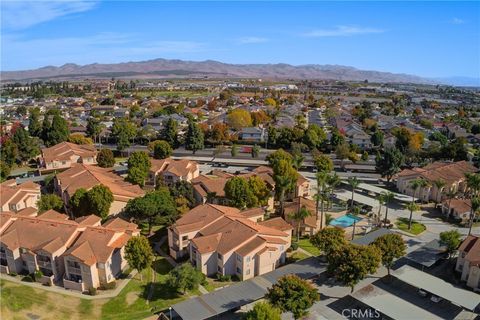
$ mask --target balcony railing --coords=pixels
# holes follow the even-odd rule
[[[74,274],[81,275],[81,269],[79,268],[74,267],[70,266],[67,266],[69,273]]]
[[[40,260],[38,261],[37,259],[37,264],[38,266],[43,268],[52,269],[51,262],[49,261],[44,261]]]

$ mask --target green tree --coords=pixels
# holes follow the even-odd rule
[[[368,161],[368,157],[369,155],[367,151],[364,151],[361,157],[361,160],[364,161]]]
[[[357,177],[348,177],[347,182],[350,187],[351,187],[352,191],[351,201],[350,205],[350,209],[352,209],[354,205],[354,196],[356,188],[360,185],[360,182]]]
[[[316,204],[316,217],[318,220],[318,216],[319,208],[321,213],[320,222],[320,229],[323,229],[324,225],[323,226],[324,216],[325,212],[324,203],[329,201],[330,196],[330,192],[340,183],[340,179],[335,173],[332,175],[325,171],[320,171],[316,174],[317,186],[317,192],[315,196]]]
[[[168,277],[168,283],[171,287],[176,289],[182,292],[182,294],[186,294],[187,290],[196,290],[201,283],[205,281],[205,275],[195,268],[189,263],[185,263],[176,267],[169,272]]]
[[[52,146],[57,144],[68,140],[70,133],[67,121],[58,114],[55,114],[53,117],[50,129],[48,130],[47,137],[47,141],[45,142],[47,146]]]
[[[384,136],[383,132],[379,130],[375,130],[371,137],[371,141],[373,145],[379,147],[383,145],[384,140]]]
[[[104,220],[108,217],[110,208],[114,200],[113,194],[109,188],[103,185],[97,185],[90,189],[87,193],[87,197],[89,205],[91,212],[100,217]]]
[[[335,148],[339,145],[344,143],[345,142],[345,138],[344,137],[339,131],[337,128],[333,128],[331,135],[330,142],[331,146]]]
[[[315,302],[320,300],[320,297],[316,288],[310,283],[302,279],[295,275],[287,275],[280,278],[268,291],[266,297],[273,306],[278,308],[284,312],[291,312],[296,320],[308,314],[308,310]]]
[[[332,159],[328,156],[323,154],[321,154],[314,157],[314,163],[319,173],[320,172],[330,172],[333,170],[334,166]]]
[[[245,178],[241,177],[233,177],[226,182],[224,189],[226,198],[229,199],[231,205],[240,209],[256,206],[258,202],[258,200],[252,191],[248,182]]]
[[[12,141],[15,143],[18,149],[18,156],[20,161],[24,162],[29,160],[38,155],[40,152],[38,139],[31,137],[28,133],[23,127],[24,126],[19,126],[15,131],[12,137]]]
[[[83,134],[79,133],[70,134],[70,135],[68,139],[68,142],[73,143],[79,145],[87,145],[87,144],[91,145],[93,144],[93,140],[90,138],[84,136]]]
[[[281,309],[277,308],[266,302],[257,302],[252,309],[247,312],[245,316],[245,320],[281,320]]]
[[[402,238],[399,234],[386,234],[379,237],[371,244],[377,247],[380,251],[382,264],[386,267],[389,275],[390,275],[390,270],[393,265],[395,259],[398,259],[406,254],[406,246]]]
[[[395,194],[392,192],[382,192],[383,199],[385,206],[386,209],[384,221],[385,225],[387,223],[388,217],[389,204],[390,204],[394,201],[395,197]]]
[[[479,215],[478,214],[480,210],[480,197],[476,196],[471,198],[471,209],[469,221],[469,230],[468,235],[471,235],[473,225],[475,217]]]
[[[1,161],[0,162],[0,182],[2,182],[6,180],[9,176],[11,171],[11,167],[6,164],[5,162]]]
[[[236,157],[238,154],[238,145],[234,144],[233,144],[231,148],[231,155],[232,157]]]
[[[138,151],[132,153],[128,160],[128,165],[127,178],[126,178],[129,182],[143,186],[148,175],[151,164],[150,159],[147,153],[142,151]]]
[[[347,245],[347,241],[345,237],[345,233],[343,229],[336,227],[326,227],[318,232],[310,238],[311,243],[321,251],[328,258],[333,253]]]
[[[51,209],[55,210],[60,212],[63,211],[63,202],[61,198],[55,194],[43,194],[37,203],[37,206],[40,213],[47,211]]]
[[[280,204],[279,209],[280,214],[283,215],[284,209],[285,196],[287,192],[293,189],[298,179],[298,175],[297,171],[293,168],[291,164],[285,160],[281,160],[273,169],[274,173],[273,177],[275,182],[275,192]]]
[[[328,263],[328,271],[334,274],[335,278],[340,282],[350,287],[352,294],[355,286],[360,281],[364,279],[368,274],[372,274],[376,272],[381,262],[381,254],[379,249],[374,246],[359,246],[350,244],[350,245],[345,246],[331,254]]]
[[[246,127],[251,127],[252,125],[252,119],[250,114],[247,110],[239,108],[237,108],[230,111],[227,115],[227,122],[230,127],[236,130],[239,130]]]
[[[48,114],[45,114],[44,117],[42,124],[41,138],[44,142],[45,145],[49,146],[48,141],[48,134],[51,128],[51,124],[52,125]]]
[[[161,135],[162,139],[168,142],[172,148],[176,148],[178,145],[178,122],[172,118],[168,118],[164,123],[164,127],[161,133]]]
[[[135,138],[137,134],[137,128],[134,123],[125,118],[115,118],[112,128],[112,136],[115,137],[117,145],[117,149],[120,151],[130,146],[131,140]]]
[[[173,152],[171,145],[166,141],[162,140],[157,140],[153,142],[153,154],[155,159],[163,159],[167,158],[171,156]]]
[[[123,212],[126,216],[134,219],[139,222],[146,222],[148,225],[148,232],[150,235],[153,223],[166,224],[170,225],[173,221],[174,222],[177,216],[176,204],[169,191],[168,188],[163,187],[155,191],[148,192],[142,197],[140,197],[129,200]]]
[[[11,140],[13,139],[7,139],[2,143],[1,147],[0,158],[3,164],[9,167],[10,168],[14,165],[17,159],[18,155],[18,148],[16,144]]]
[[[259,146],[255,144],[252,149],[251,154],[252,158],[258,158],[260,152],[260,148]]]
[[[320,148],[325,141],[327,137],[326,134],[322,128],[315,124],[313,124],[308,126],[307,130],[305,132],[303,139],[305,144],[311,148],[309,149],[316,149]]]
[[[41,136],[42,127],[40,121],[40,109],[37,107],[30,110],[29,122],[28,129],[29,133],[32,137],[36,137],[40,138]]]
[[[188,150],[192,150],[193,154],[195,154],[197,150],[200,150],[204,148],[204,134],[203,132],[197,124],[191,120],[190,120],[188,124],[188,127],[185,140],[185,148]]]
[[[419,205],[414,202],[412,202],[405,205],[405,209],[409,210],[410,212],[408,226],[408,230],[411,230],[411,228],[413,220],[413,212],[419,211],[420,209]]]
[[[93,117],[89,117],[87,121],[86,131],[87,135],[88,136],[92,138],[96,143],[102,131],[102,126],[99,120]]]
[[[278,164],[281,160],[285,160],[287,162],[291,164],[293,160],[291,154],[287,152],[282,149],[278,149],[278,150],[270,154],[266,157],[266,161],[268,162],[270,167],[274,168],[278,166]]]
[[[336,157],[337,159],[341,160],[341,166],[343,169],[344,165],[344,160],[349,158],[349,157],[351,154],[350,149],[347,143],[342,143],[338,145],[337,146],[335,151]]]
[[[386,148],[382,155],[376,157],[376,170],[380,173],[382,177],[386,177],[388,182],[392,179],[392,177],[400,171],[404,161],[404,155],[399,149],[395,148]]]
[[[151,267],[154,257],[152,249],[148,240],[146,237],[139,235],[141,236],[134,236],[129,239],[125,247],[125,258],[128,262],[129,266],[135,269],[140,273],[141,281],[143,281],[143,277],[142,272],[143,270]]]
[[[98,166],[99,166],[103,168],[109,168],[114,166],[115,164],[115,159],[113,153],[110,149],[101,149],[98,153],[96,159]]]
[[[296,230],[297,242],[299,241],[302,223],[305,219],[313,215],[312,214],[304,205],[303,207],[298,210],[294,211],[290,218],[295,221],[296,226]]]
[[[440,233],[440,244],[446,246],[449,257],[453,255],[460,245],[462,241],[461,240],[461,234],[456,230],[452,230],[448,231],[445,231]]]
[[[257,176],[251,176],[248,180],[248,184],[251,191],[255,197],[256,197],[257,201],[256,205],[266,206],[268,204],[268,200],[271,196],[271,191],[267,186],[267,185],[264,180]]]
[[[87,197],[87,190],[83,188],[78,188],[75,192],[71,198],[70,197],[69,204],[70,210],[72,213],[74,217],[78,217],[87,215],[90,213],[89,210],[89,205]]]

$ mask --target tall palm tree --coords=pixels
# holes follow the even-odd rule
[[[376,197],[376,199],[379,203],[379,207],[377,217],[378,222],[382,221],[381,220],[381,209],[382,207],[385,203],[385,195],[383,192]]]
[[[279,207],[279,213],[282,217],[284,213],[284,209],[285,195],[286,191],[291,185],[291,181],[290,177],[286,176],[277,176],[276,179],[275,184],[275,188],[278,192],[278,198],[280,206]]]
[[[299,241],[300,231],[301,225],[305,218],[306,218],[312,215],[312,214],[304,205],[303,207],[296,211],[291,215],[291,218],[296,222],[297,232],[297,242]]]
[[[469,220],[469,230],[468,235],[471,235],[472,227],[473,227],[474,217],[479,213],[480,207],[480,198],[478,197],[473,197],[471,200],[471,210]]]
[[[476,173],[467,173],[465,174],[468,191],[472,197],[478,196],[480,192],[480,174]]]
[[[451,203],[452,199],[456,196],[457,193],[454,187],[452,185],[445,194],[448,200],[448,206],[447,219],[449,218],[450,214],[451,207]]]
[[[446,184],[445,180],[441,179],[438,179],[433,182],[437,190],[435,201],[436,206],[438,203],[438,196],[440,193],[440,201],[442,198],[443,190]]]
[[[325,172],[318,172],[316,176],[317,180],[317,191],[315,196],[316,204],[316,219],[318,220],[319,216],[318,215],[320,209],[321,216],[320,217],[320,229],[323,229],[323,223],[325,211],[324,202],[328,201],[330,193],[335,187],[339,183],[340,179],[336,173],[332,174]]]
[[[416,211],[417,211],[421,208],[414,202],[410,202],[412,203],[408,203],[405,207],[406,209],[410,210],[410,213],[408,226],[408,230],[412,230],[411,229],[413,218],[413,212]]]
[[[419,178],[410,181],[409,185],[413,192],[412,195],[412,203],[416,202],[415,201],[415,198],[417,190],[419,189],[422,183],[423,179]]]
[[[299,170],[301,167],[305,159],[305,158],[302,154],[296,153],[295,153],[292,158],[292,166],[297,170]]]
[[[394,201],[395,195],[393,192],[384,192],[383,195],[384,200],[386,209],[384,222],[386,225],[387,221],[388,215],[389,204]]]
[[[352,189],[352,193],[351,202],[350,208],[352,209],[354,204],[354,197],[355,189],[359,186],[360,182],[357,178],[358,177],[349,177],[347,180],[348,183]]]

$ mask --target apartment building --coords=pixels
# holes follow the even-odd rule
[[[151,167],[149,173],[148,185],[156,186],[157,182],[157,179],[161,178],[165,184],[169,185],[173,185],[178,181],[186,181],[190,182],[199,176],[199,168],[198,164],[194,161],[184,160],[174,160],[171,158],[167,158],[161,160],[151,159]]]
[[[113,281],[127,265],[124,255],[124,248],[130,237],[138,234],[139,230],[136,225],[117,218],[108,221],[104,225],[100,225],[100,218],[95,216],[89,216],[73,221],[66,216],[53,210],[49,210],[41,215],[34,217],[21,216],[6,212],[0,213],[0,272],[5,273],[33,273],[38,270],[42,272],[42,276],[38,281],[50,285],[56,284],[72,290],[85,291]]]
[[[417,190],[415,196],[424,202],[432,201],[441,202],[446,198],[445,194],[447,190],[452,189],[460,193],[465,192],[467,188],[465,174],[468,173],[473,173],[479,171],[473,165],[465,161],[453,162],[443,162],[437,161],[422,168],[404,169],[396,176],[396,185],[398,190],[403,193],[408,195],[413,196],[413,191],[410,185],[411,181],[419,178],[425,180],[430,184],[425,188],[421,188]],[[447,184],[439,190],[434,183],[438,180],[442,180]]]
[[[109,211],[110,216],[120,213],[130,199],[143,196],[145,193],[138,185],[134,185],[126,181],[121,177],[111,171],[111,169],[82,164],[74,164],[71,168],[56,175],[55,180],[55,191],[63,200],[68,207],[69,200],[78,189],[83,188],[88,190],[97,185],[103,185],[109,188],[113,194],[114,200]]]
[[[473,235],[469,235],[462,243],[458,249],[458,256],[455,270],[461,273],[461,280],[466,282],[466,285],[471,288],[475,291],[480,291],[480,237]]]
[[[21,184],[17,185],[16,181],[14,180],[8,180],[0,184],[0,212],[8,211],[13,212],[18,212],[26,208],[37,208],[37,202],[41,196],[40,185],[30,181],[25,182]]]
[[[284,204],[284,217],[287,222],[292,225],[295,236],[298,231],[300,236],[309,236],[313,235],[320,230],[321,224],[321,216],[320,211],[317,218],[316,213],[316,202],[310,199],[303,197],[298,197]],[[296,213],[303,209],[303,208],[307,209],[311,215],[305,218],[300,221],[296,221],[294,217]],[[325,214],[323,217],[323,227],[327,226],[326,225]]]
[[[63,170],[70,168],[74,163],[82,163],[88,165],[96,164],[97,149],[92,145],[79,145],[67,142],[63,142],[48,148],[41,149],[40,166],[40,170],[43,172],[47,172]]]
[[[451,217],[457,220],[461,220],[462,222],[466,222],[470,220],[471,204],[471,199],[447,199],[442,202],[442,213],[447,217]]]
[[[168,231],[168,237],[171,256],[177,259],[189,255],[190,262],[205,274],[211,276],[216,274],[229,275],[236,275],[243,280],[271,271],[285,262],[286,250],[291,246],[291,235],[292,227],[281,218],[276,218],[263,221],[264,211],[260,207],[244,211],[230,207],[208,204],[204,204],[193,209],[181,217]]]

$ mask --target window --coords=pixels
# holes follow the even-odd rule
[[[462,252],[461,255],[462,258],[465,258],[466,254],[465,252]]]
[[[237,261],[241,262],[242,261],[242,257],[238,255],[237,256]]]
[[[188,240],[188,235],[184,236],[182,236],[182,241],[184,241]]]
[[[239,274],[241,274],[241,270],[238,266],[236,269],[236,272]]]
[[[223,256],[221,254],[217,253],[218,257],[219,260],[223,260]]]
[[[218,272],[222,274],[223,272],[222,271],[222,267],[220,266],[217,267]]]

